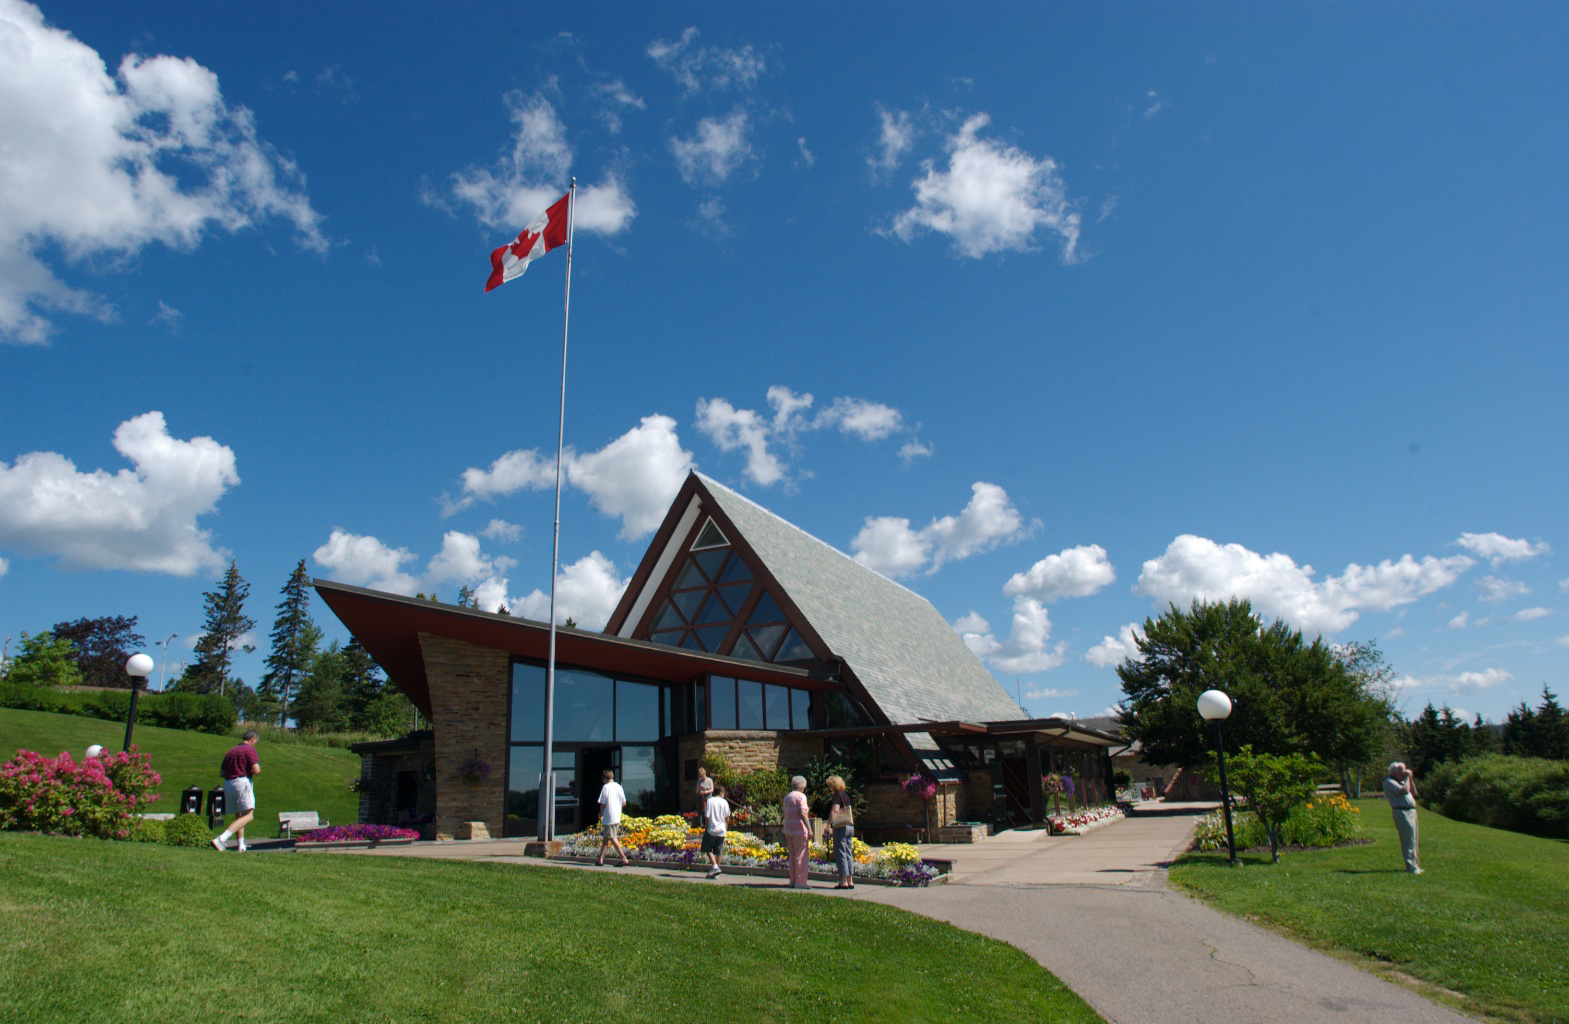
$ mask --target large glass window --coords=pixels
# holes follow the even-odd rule
[[[764,728],[763,688],[761,683],[743,679],[737,681],[737,728],[756,730]]]
[[[621,783],[628,797],[627,812],[633,814],[651,816],[660,813],[668,813],[669,803],[673,798],[668,760],[662,747],[651,745],[643,746],[628,745],[621,747]]]
[[[513,746],[510,751],[508,771],[509,786],[506,801],[505,835],[537,835],[539,833],[539,783],[543,768],[543,746]]]
[[[722,730],[737,728],[735,681],[732,677],[711,677],[711,716],[712,728]]]
[[[546,666],[514,662],[512,668],[511,720],[510,735],[514,742],[532,741],[543,742],[546,679]]]
[[[615,696],[615,739],[620,742],[657,740],[662,734],[660,726],[660,686],[622,681],[617,681]]]
[[[790,692],[786,687],[775,685],[765,685],[764,690],[765,722],[767,728],[775,730],[791,728],[789,709]]]
[[[613,716],[614,700],[613,680],[603,675],[575,670],[557,669],[555,681],[555,717],[554,740],[561,742],[610,742],[613,738],[614,720]]]

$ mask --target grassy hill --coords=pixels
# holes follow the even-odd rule
[[[360,774],[360,758],[346,749],[271,743],[257,744],[262,771],[257,780],[257,827],[247,833],[255,838],[274,835],[279,810],[315,810],[334,823],[354,823],[358,814],[358,797],[349,787]],[[218,768],[224,752],[236,743],[239,738],[137,725],[132,739],[141,751],[151,756],[153,766],[163,776],[159,800],[150,810],[177,813],[180,793],[194,784],[205,792],[222,783]],[[8,760],[19,748],[53,756],[65,750],[79,761],[89,745],[96,743],[118,752],[124,738],[124,724],[77,716],[0,708],[0,760]]]

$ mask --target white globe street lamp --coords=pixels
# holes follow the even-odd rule
[[[154,668],[154,661],[145,653],[138,653],[131,656],[126,663],[125,670],[131,678],[132,692],[123,749],[128,752],[132,742],[136,710],[139,694],[144,681]]]
[[[92,744],[86,750],[86,757],[90,760],[98,757],[104,752],[104,748],[98,744]]]
[[[1234,866],[1238,864],[1235,847],[1229,791],[1226,778],[1222,724],[1232,711],[1232,702],[1225,693],[1217,689],[1209,689],[1200,694],[1197,701],[1198,711],[1205,720],[1214,722],[1221,784],[1230,863]]]

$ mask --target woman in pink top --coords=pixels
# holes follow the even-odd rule
[[[808,848],[810,831],[809,820],[809,809],[805,793],[807,783],[804,777],[798,775],[791,778],[791,792],[784,797],[782,810],[783,828],[787,850],[790,888],[808,889]]]

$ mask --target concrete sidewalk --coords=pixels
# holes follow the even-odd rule
[[[1317,1024],[1328,1021],[1380,1024],[1451,1024],[1471,1020],[1398,985],[1209,907],[1166,886],[1165,866],[1189,845],[1194,816],[1214,806],[1148,804],[1124,821],[1078,837],[1048,837],[1040,833],[1002,833],[972,847],[934,847],[957,861],[950,885],[925,889],[857,888],[856,898],[897,906],[1005,941],[1027,952],[1115,1024]]]
[[[1010,943],[1036,959],[1114,1024],[1423,1024],[1452,1024],[1472,1020],[1395,984],[1204,905],[1166,887],[1166,865],[1189,845],[1194,817],[1213,808],[1214,804],[1143,804],[1126,820],[1077,837],[1052,837],[1041,831],[1010,830],[973,845],[925,845],[922,853],[955,862],[950,883],[916,890],[867,885],[843,892],[814,882],[814,894],[892,905]],[[523,858],[519,840],[419,844],[366,852],[361,855],[483,859],[650,876],[688,884],[784,887],[783,880],[728,873],[711,882],[700,874],[656,867],[612,868]]]

